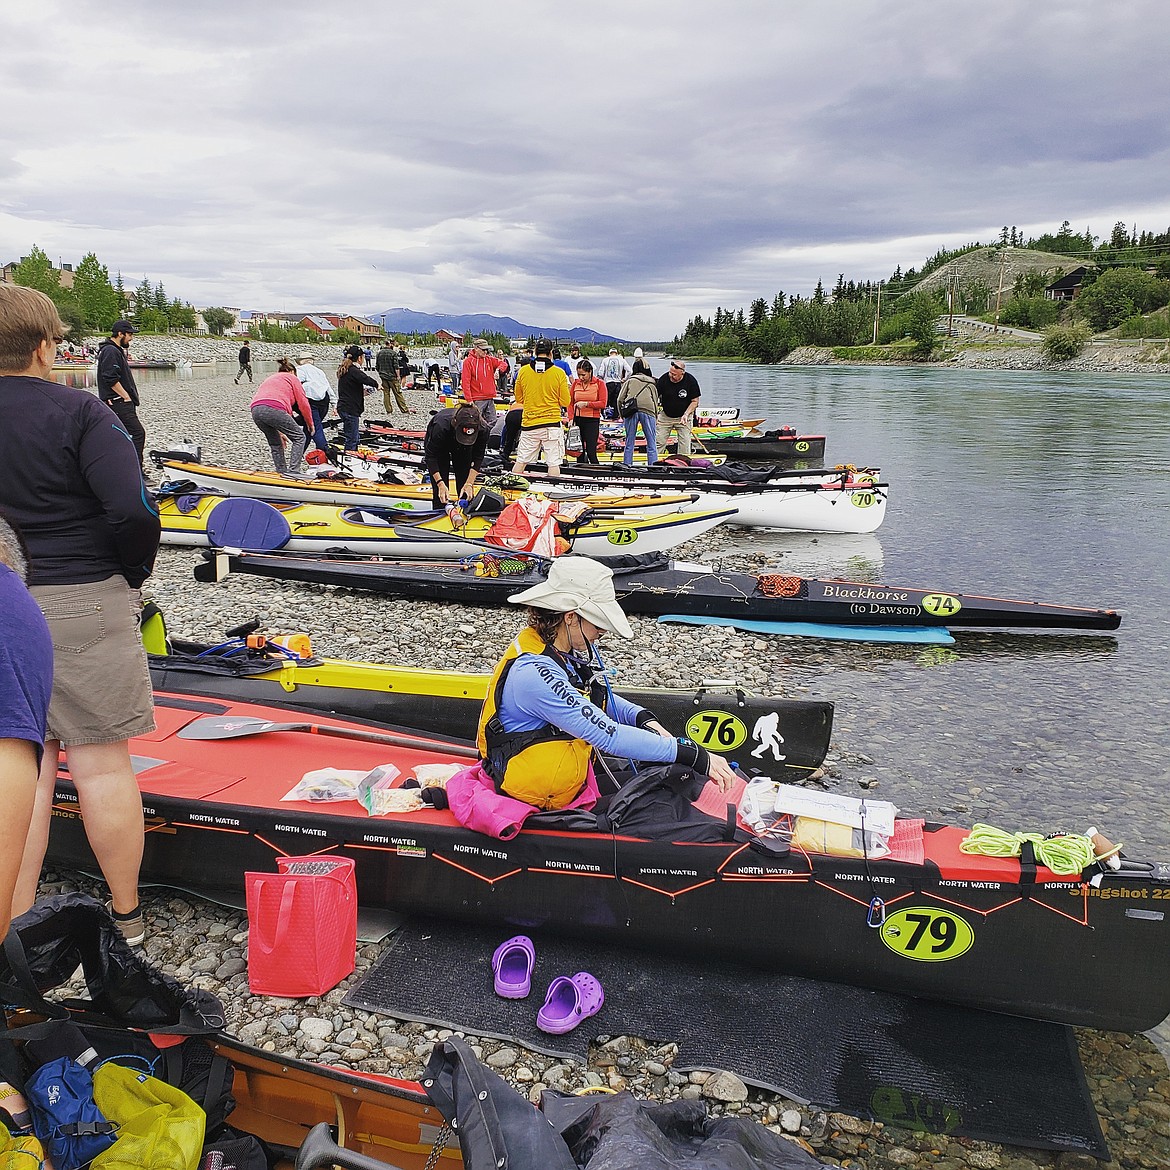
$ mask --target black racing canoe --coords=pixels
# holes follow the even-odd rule
[[[751,837],[740,827],[731,840],[727,801],[708,786],[697,803],[715,834],[705,841],[649,839],[576,815],[544,814],[509,841],[470,832],[439,808],[369,817],[356,799],[331,804],[282,799],[305,773],[327,766],[365,771],[392,762],[405,778],[420,764],[450,760],[441,742],[400,748],[360,741],[362,722],[318,717],[325,735],[301,728],[220,740],[201,739],[200,725],[289,719],[282,708],[159,693],[156,697],[157,730],[130,743],[147,822],[142,877],[184,888],[239,895],[245,871],[272,871],[278,856],[335,852],[355,859],[358,897],[364,905],[501,926],[501,936],[537,928],[672,953],[729,957],[770,970],[1089,1027],[1132,1031],[1154,1027],[1170,1012],[1170,865],[1127,858],[1118,871],[1091,864],[1087,871],[1061,877],[1034,861],[964,853],[964,828],[898,820],[889,858],[834,857]],[[73,867],[93,866],[65,757],[56,787],[48,860]]]
[[[679,615],[771,621],[790,621],[872,627],[1029,628],[1076,630],[1117,630],[1122,616],[1113,610],[955,593],[943,590],[805,578],[782,574],[752,574],[670,561],[661,556],[612,558],[617,596],[625,612],[650,616]],[[544,569],[529,562],[516,562],[515,571],[502,576],[477,575],[484,562],[427,565],[339,556],[317,556],[208,552],[194,571],[197,580],[215,581],[227,571],[364,589],[396,596],[488,606],[506,603],[508,597],[544,579]]]

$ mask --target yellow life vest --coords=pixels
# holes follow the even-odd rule
[[[499,718],[499,709],[508,673],[519,657],[525,654],[556,655],[531,627],[525,627],[511,644],[494,670],[480,714],[477,735],[477,745],[483,766],[501,793],[541,809],[564,808],[578,795],[586,782],[593,749],[590,744],[549,724],[531,731],[508,733]],[[592,684],[587,698],[604,712],[606,707],[604,687],[600,684]]]

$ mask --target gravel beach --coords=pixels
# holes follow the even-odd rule
[[[309,631],[317,654],[380,662],[488,671],[516,627],[517,617],[499,611],[388,599],[348,590],[234,575],[216,586],[197,584],[191,574],[198,552],[164,547],[145,593],[160,604],[171,635],[213,642],[226,628],[258,614],[269,632]],[[898,1166],[1023,1170],[1098,1166],[1091,1158],[902,1131],[838,1114],[824,1113],[748,1087],[730,1073],[676,1073],[674,1046],[650,1046],[636,1037],[617,1036],[592,1047],[587,1067],[556,1061],[498,1041],[468,1037],[477,1055],[533,1100],[545,1086],[568,1091],[591,1085],[628,1089],[646,1098],[702,1097],[713,1112],[752,1116],[810,1149],[830,1164],[877,1170]],[[246,982],[246,915],[184,893],[150,889],[142,899],[148,926],[146,956],[182,981],[212,990],[225,1002],[229,1030],[263,1049],[394,1076],[416,1079],[440,1029],[346,1009],[339,1001],[378,956],[379,946],[360,946],[356,975],[321,999],[281,1000],[250,995]],[[693,686],[705,678],[732,678],[756,692],[819,699],[818,679],[864,667],[870,648],[762,637],[715,626],[704,633],[700,658],[694,630],[633,617],[634,642],[607,641],[606,657],[627,685]],[[1083,1031],[1076,1036],[1116,1167],[1170,1167],[1170,1076],[1165,1059],[1147,1038]],[[270,462],[266,442],[247,414],[251,387],[233,385],[235,344],[225,342],[213,375],[140,381],[148,450],[186,439],[200,442],[207,462],[267,468]],[[851,741],[849,714],[839,702],[835,739],[827,763],[827,782],[851,794],[875,782],[866,743]],[[725,555],[730,566],[749,567],[769,559],[752,553],[740,530],[722,529],[681,551],[691,559]],[[80,873],[47,873],[43,892],[100,888]],[[433,395],[406,391],[420,426],[433,406]],[[273,368],[266,360],[290,347],[256,346],[257,381]],[[316,347],[321,367],[333,374],[335,348]],[[380,394],[367,399],[369,415],[382,418]],[[135,356],[162,348],[144,339],[135,343]]]

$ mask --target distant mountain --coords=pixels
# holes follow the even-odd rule
[[[434,333],[440,329],[475,336],[490,332],[499,333],[509,338],[546,337],[592,343],[605,342],[630,343],[611,335],[582,327],[566,330],[559,327],[539,327],[519,322],[510,317],[500,317],[487,314],[430,314],[399,307],[367,313],[370,320],[383,325],[387,331],[398,333]]]

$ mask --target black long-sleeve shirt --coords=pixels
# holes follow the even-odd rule
[[[115,414],[90,394],[35,377],[0,376],[0,502],[22,533],[30,552],[30,584],[61,584],[95,582],[121,573],[132,587],[139,587],[152,570],[160,539],[159,515],[145,490],[135,447]]]
[[[454,416],[457,408],[446,408],[435,413],[427,426],[424,439],[424,457],[429,477],[442,469],[446,460],[456,467],[465,464],[478,470],[482,470],[490,429],[485,425],[481,426],[475,442],[467,445],[460,444],[455,436]]]
[[[112,387],[118,382],[129,395],[131,401],[136,407],[140,400],[135,380],[129,366],[125,349],[112,339],[107,339],[99,346],[96,373],[99,397],[104,403],[122,399]]]
[[[339,414],[347,414],[360,417],[364,412],[365,387],[379,389],[379,383],[353,363],[337,380],[338,400],[337,409]]]

